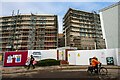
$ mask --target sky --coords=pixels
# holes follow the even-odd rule
[[[89,12],[96,11],[99,13],[98,11],[101,9],[102,9],[110,5],[116,3],[114,2],[4,2],[0,3],[0,4],[2,8],[0,12],[1,12],[0,15],[1,16],[11,16],[12,14],[13,9],[17,15],[17,10],[19,10],[21,14],[31,14],[29,13],[38,14],[49,14],[58,15],[59,30],[58,28],[59,33],[60,33],[64,32],[62,30],[62,19],[69,8],[71,8],[75,9]]]

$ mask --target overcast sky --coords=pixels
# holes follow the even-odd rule
[[[53,14],[58,15],[59,31],[59,33],[62,33],[62,19],[64,15],[70,7],[71,8],[81,10],[91,12],[94,10],[95,11],[97,11],[106,7],[112,4],[114,4],[114,2],[2,2],[2,4],[0,2],[0,5],[2,5],[2,7],[1,11],[2,9],[0,16],[11,16],[12,14],[13,9],[17,15],[17,10],[19,9],[21,14],[31,14],[29,13],[38,14]]]

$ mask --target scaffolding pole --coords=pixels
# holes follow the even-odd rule
[[[15,48],[16,46],[16,50],[18,50],[18,45],[19,35],[19,31],[18,27],[17,23],[18,25],[19,15],[19,10],[18,10],[16,18],[15,27],[15,31],[14,40],[16,44]],[[17,31],[17,29],[18,29],[18,30]]]
[[[19,13],[19,9],[16,16],[14,13],[14,9],[12,13],[11,23],[10,27],[7,28],[7,29],[9,32],[8,37],[8,41],[7,46],[6,46],[8,51],[11,50],[11,51],[18,50],[18,46],[19,42],[18,43],[19,39],[20,31],[19,32],[18,25],[17,26],[18,22],[20,22],[21,17],[20,17]],[[19,20],[19,18],[20,18],[20,19]],[[17,30],[17,31],[16,32],[16,30]]]
[[[45,21],[43,19],[42,21],[44,24],[43,25],[39,27],[39,29],[38,34],[39,32],[38,39],[38,48],[40,49],[44,49],[44,45],[45,35]]]
[[[28,50],[33,50],[34,48],[35,43],[35,39],[36,27],[36,15],[35,15],[31,13],[31,25],[29,29],[28,44]]]
[[[14,9],[12,13],[11,24],[9,28],[7,28],[10,33],[9,33],[8,37],[7,50],[8,51],[12,50],[13,52],[13,41],[14,43],[13,38],[13,33],[14,35],[13,31],[14,21]]]

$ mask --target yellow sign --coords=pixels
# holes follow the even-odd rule
[[[65,53],[62,51],[58,53],[63,54]]]
[[[80,56],[79,52],[77,56],[80,57]]]
[[[58,52],[61,54],[62,54],[62,52]]]
[[[0,55],[0,61],[2,61],[2,55]]]
[[[64,51],[62,51],[62,54],[64,54]]]
[[[70,54],[67,56],[70,57]]]

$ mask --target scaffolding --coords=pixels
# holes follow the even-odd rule
[[[45,21],[43,19],[42,22],[40,23],[42,23],[40,27],[39,25],[38,34],[38,45],[39,47],[37,48],[42,49],[44,49],[44,45],[45,37]]]
[[[15,47],[13,47],[17,50],[19,50],[20,40],[20,34],[21,36],[20,31],[20,27],[21,21],[21,17],[19,13],[19,9],[16,16],[15,28],[14,31],[15,31],[14,35],[15,33],[14,38],[14,43]],[[18,26],[18,24],[19,24],[19,25]]]
[[[8,38],[7,42],[8,40],[7,45],[8,52],[10,50],[11,51],[18,50],[18,46],[19,42],[18,43],[19,40],[20,30],[16,28],[18,28],[18,25],[17,25],[20,21],[21,18],[19,14],[19,9],[16,16],[14,13],[14,11],[13,9],[12,15],[10,27],[7,27],[7,31],[9,32],[8,37]]]
[[[39,41],[39,47],[40,49],[44,49],[44,45],[45,35],[45,28],[44,28],[40,30]],[[42,31],[41,32],[41,30],[42,30]]]
[[[36,15],[35,15],[31,13],[31,19],[30,17],[31,21],[29,28],[30,26],[29,30],[28,43],[28,50],[34,50],[35,42],[36,29]]]
[[[5,51],[9,51],[22,50],[39,50],[48,49],[52,49],[56,48],[57,38],[56,27],[55,22],[57,22],[58,21],[53,19],[57,16],[52,15],[54,16],[48,15],[41,15],[33,14],[25,15],[27,14],[21,15],[18,10],[18,13],[17,10],[14,14],[14,10],[11,15],[12,16],[1,17],[1,25],[2,23],[1,32],[2,32],[1,35],[1,40],[3,40],[0,45],[3,47],[1,49]]]
[[[16,30],[15,28],[16,32],[16,36],[15,34],[16,38],[15,36],[16,40],[15,38],[16,42],[16,50],[17,50],[21,49],[19,47],[20,44],[21,46],[20,42],[21,44],[20,40],[21,42],[20,34],[21,36],[21,24],[20,26],[22,17],[19,13],[19,10],[18,10],[16,22]]]
[[[13,26],[14,22],[14,11],[13,9],[12,15],[10,27],[6,29],[9,31],[8,40],[7,39],[8,42],[6,48],[7,46],[8,51],[11,50],[13,51],[13,36],[14,38],[13,33],[13,28],[14,24]]]

